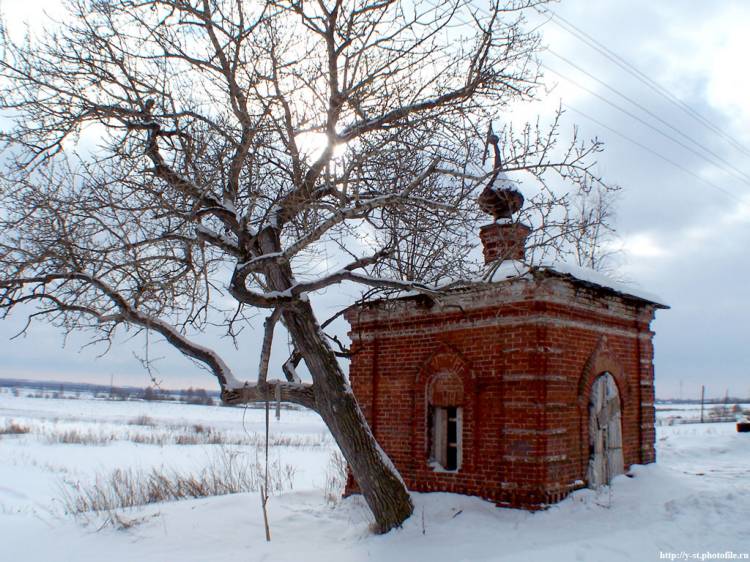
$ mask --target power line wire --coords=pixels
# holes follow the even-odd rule
[[[729,140],[740,151],[750,155],[749,151],[735,139],[711,124],[708,120],[629,63],[566,20],[548,8],[543,9],[535,8],[540,13],[550,13],[552,21],[587,45],[600,53],[663,97],[672,103],[677,105],[707,127]],[[739,198],[729,191],[697,174],[655,150],[564,102],[565,107],[664,161],[686,174],[719,191],[736,202],[740,202]],[[623,112],[722,170],[727,170],[678,140],[654,127],[642,119],[559,73],[546,66],[545,67]],[[643,106],[617,91],[603,81],[584,71],[582,71],[626,99],[650,115],[655,115]],[[744,178],[750,177],[702,145],[690,140],[729,166]],[[580,35],[561,24],[552,18],[560,19],[580,33]],[[657,117],[662,122],[671,129],[686,137],[684,133]],[[476,12],[491,16],[484,9],[475,7]],[[465,25],[469,25],[467,21],[458,20]]]
[[[643,149],[687,174],[721,192],[737,202],[742,201],[732,193],[718,185],[702,177],[662,154],[650,147],[626,135],[583,112],[564,102],[563,106],[626,140],[635,145]]]
[[[739,141],[725,131],[716,126],[709,120],[677,97],[667,89],[652,79],[636,67],[566,19],[548,8],[536,8],[539,13],[548,14],[551,21],[567,32],[572,35],[591,48],[597,51],[612,62],[671,103],[679,108],[701,124],[723,138],[744,154],[750,156],[750,151]]]
[[[673,142],[714,166],[724,171],[733,175],[745,183],[750,187],[750,176],[740,170],[717,154],[696,142],[692,141],[708,153],[713,155],[717,162],[671,135],[645,120],[601,95],[577,82],[571,78],[545,65],[541,65],[546,69],[561,77],[582,90],[595,97]],[[723,162],[723,166],[718,162]]]
[[[749,175],[737,168],[718,154],[668,122],[642,104],[621,92],[617,89],[584,69],[570,60],[551,49],[547,47],[547,51],[574,68],[578,71],[636,107],[657,121],[681,136],[683,138],[695,145],[741,175],[745,178],[750,179]],[[544,67],[559,75],[562,75],[557,71],[546,66]],[[563,77],[572,82],[568,77],[564,76]],[[578,83],[574,84],[581,87]]]

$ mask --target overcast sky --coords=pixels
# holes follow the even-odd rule
[[[535,16],[549,51],[541,54],[549,90],[543,99],[522,111],[547,114],[562,102],[566,110],[566,126],[578,125],[583,136],[604,139],[607,151],[599,157],[599,171],[608,181],[624,187],[617,209],[617,225],[623,250],[621,274],[671,304],[671,310],[657,312],[655,332],[657,396],[696,397],[705,383],[709,397],[730,394],[750,396],[750,370],[748,366],[750,299],[748,295],[750,232],[750,180],[741,176],[750,174],[750,74],[747,59],[750,48],[750,3],[744,0],[713,2],[679,0],[631,0],[627,2],[571,0],[549,6],[562,19]],[[63,337],[55,330],[36,324],[28,338],[8,340],[22,325],[20,317],[0,324],[0,376],[93,381],[143,385],[149,379],[132,353],[143,353],[142,337],[98,360],[102,348],[78,350],[85,339],[72,338],[62,350]],[[211,377],[166,347],[151,343],[150,355],[165,357],[155,365],[165,386],[212,385]],[[575,35],[582,32],[617,55],[619,62],[635,67],[724,134],[717,134]],[[258,329],[254,330],[242,351],[233,351],[227,341],[202,340],[222,349],[239,376],[250,376],[256,370]],[[57,4],[46,0],[0,0],[9,26],[19,25],[39,8]],[[667,133],[693,150],[677,145],[638,120]],[[329,293],[318,300],[328,306],[345,298]],[[285,353],[286,341],[273,350],[277,360]],[[652,116],[624,100],[624,96],[648,109]],[[598,97],[629,111],[624,113]]]

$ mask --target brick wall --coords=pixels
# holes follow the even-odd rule
[[[438,307],[411,298],[348,311],[354,353],[350,369],[351,384],[375,435],[398,468],[410,489],[417,491],[447,491],[480,496],[502,505],[534,509],[559,500],[585,482],[588,459],[588,394],[593,380],[605,370],[613,375],[620,390],[625,464],[654,462],[652,331],[648,328],[655,312],[650,304],[578,286],[575,281],[546,277],[534,281],[518,280],[449,295]],[[462,408],[462,459],[457,472],[438,471],[429,465],[428,405]],[[346,493],[356,492],[356,483],[350,480]]]

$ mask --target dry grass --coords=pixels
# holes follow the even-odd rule
[[[150,427],[154,427],[158,424],[150,417],[146,415],[140,415],[135,418],[131,419],[128,423],[130,425],[143,426]]]
[[[51,428],[41,432],[45,440],[49,443],[96,445],[105,445],[114,441],[130,441],[135,443],[160,446],[169,445],[214,445],[263,447],[265,442],[263,435],[257,433],[233,435],[200,425],[194,426],[181,426],[169,428],[152,428],[142,431],[113,431]],[[269,445],[273,447],[320,447],[328,444],[328,438],[325,434],[313,435],[291,435],[279,434],[270,436]]]
[[[334,506],[338,504],[342,497],[347,477],[347,463],[340,451],[334,450],[331,454],[326,472],[326,478],[324,490],[324,496],[326,501],[329,505]]]
[[[77,429],[70,430],[56,431],[49,433],[45,433],[45,437],[48,443],[76,444],[95,445],[104,445],[116,440],[115,434],[98,431],[88,430],[90,431],[84,431]]]
[[[130,441],[134,443],[161,446],[174,444],[179,445],[238,445],[245,444],[234,440],[228,439],[226,435],[220,432],[207,432],[195,434],[186,430],[178,431],[169,430],[153,431],[132,431],[122,432],[95,430],[82,430],[78,429],[62,430],[55,428],[43,432],[45,440],[49,443],[95,445],[105,445],[115,441]]]
[[[5,428],[0,427],[0,433],[27,433],[32,432],[39,435],[49,444],[76,444],[102,446],[117,441],[129,441],[140,444],[161,446],[170,445],[214,445],[264,447],[265,437],[260,433],[228,433],[202,424],[184,425],[170,425],[158,426],[156,421],[146,416],[140,416],[127,422],[123,428],[106,429],[94,427],[88,429],[79,427],[66,429],[57,425],[31,428],[13,422]],[[273,447],[315,447],[328,446],[330,439],[328,435],[322,433],[309,435],[287,434],[270,434],[269,445]]]
[[[61,500],[66,512],[75,515],[107,513],[111,519],[115,510],[168,501],[254,491],[258,491],[264,480],[263,466],[258,458],[251,461],[239,451],[222,448],[219,453],[213,456],[206,468],[196,474],[161,468],[154,468],[149,471],[118,469],[106,475],[98,475],[93,483],[85,485],[80,483],[64,482],[61,492]],[[293,465],[284,464],[278,459],[269,464],[269,490],[279,492],[292,488],[296,469]]]
[[[0,426],[0,435],[14,435],[27,434],[32,430],[29,427],[18,423],[13,420],[9,420],[4,426]]]

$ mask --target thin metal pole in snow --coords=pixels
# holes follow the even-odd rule
[[[269,403],[266,399],[265,406],[265,463],[264,484],[261,488],[261,498],[264,521],[265,533],[267,542],[270,542],[271,538],[267,512],[268,490],[268,467],[269,445]]]
[[[704,407],[705,391],[705,387],[706,386],[702,385],[701,390],[701,409],[700,422],[703,423],[704,421]]]
[[[275,414],[276,420],[280,420],[280,412],[281,392],[281,388],[280,384],[277,384],[275,388],[275,402],[276,400],[275,409]]]

